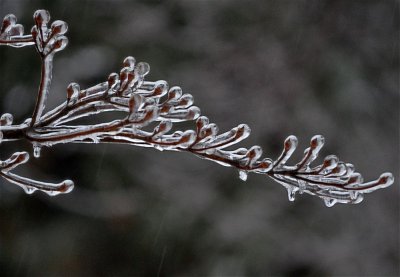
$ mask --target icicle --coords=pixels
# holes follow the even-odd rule
[[[295,201],[295,197],[296,191],[297,191],[295,187],[291,186],[289,186],[288,188],[287,186],[288,200],[292,202]]]
[[[324,202],[327,207],[332,207],[337,203],[337,199],[331,198],[324,198]]]
[[[244,170],[239,170],[239,177],[242,181],[246,181],[248,177],[248,172]]]
[[[34,193],[37,189],[33,187],[28,186],[24,186],[23,188],[26,194],[30,194]]]
[[[33,153],[35,158],[39,158],[41,154],[41,150],[42,146],[38,144],[34,144],[33,147]]]

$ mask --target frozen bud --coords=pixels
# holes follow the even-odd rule
[[[59,192],[64,193],[68,193],[72,191],[74,187],[74,182],[71,180],[66,180],[60,185],[59,190]]]
[[[154,136],[156,136],[158,137],[163,135],[167,133],[172,129],[173,125],[171,121],[163,121],[159,123],[160,124],[156,126],[153,132]]]
[[[192,120],[197,119],[200,115],[201,113],[200,108],[199,108],[196,106],[191,106],[188,110],[188,111],[187,115],[186,120]]]
[[[0,118],[0,126],[8,126],[12,124],[13,120],[13,116],[9,113],[7,113],[3,114]]]
[[[54,52],[58,52],[62,50],[67,46],[68,42],[68,38],[64,36],[62,36],[58,38],[57,39],[54,44],[53,46],[53,50]]]
[[[136,61],[134,57],[130,56],[129,56],[125,58],[123,62],[123,66],[126,67],[128,67],[132,69],[132,71],[135,67]]]
[[[12,14],[9,14],[4,17],[0,31],[0,34],[4,33],[7,29],[10,26],[15,24],[17,20],[16,16]]]
[[[185,94],[180,98],[178,106],[185,108],[190,107],[192,104],[193,106],[194,101],[193,96],[190,94]]]
[[[197,119],[196,124],[197,133],[200,133],[201,129],[205,126],[209,124],[209,119],[205,116],[201,116]]]
[[[316,135],[311,139],[310,144],[310,148],[318,152],[323,146],[324,144],[324,137],[320,135]]]
[[[36,26],[33,26],[31,29],[31,33],[34,39],[35,38],[36,38],[38,34],[38,31]]]
[[[337,167],[339,161],[337,156],[333,155],[330,155],[325,158],[321,169],[329,171]]]
[[[345,166],[346,164],[346,171],[345,176],[350,176],[354,173],[355,169],[354,165],[350,163],[346,163]]]
[[[361,174],[357,173],[353,173],[348,180],[347,185],[358,185],[362,183],[363,182],[363,178]]]
[[[75,83],[70,83],[67,88],[67,101],[69,101],[73,98],[78,98],[79,94],[80,88],[79,84]]]
[[[346,172],[346,166],[343,162],[339,162],[336,166],[336,167],[331,170],[330,174],[332,174],[336,176],[343,176]],[[326,167],[327,170],[330,167]]]
[[[12,26],[9,32],[9,35],[12,36],[19,36],[23,35],[24,31],[24,27],[20,24],[15,24],[17,25]]]
[[[132,94],[129,100],[129,104],[128,102],[129,107],[129,111],[131,114],[136,113],[142,104],[143,102],[143,97],[138,94]]]
[[[386,172],[388,173],[384,173],[379,177],[378,182],[378,184],[382,186],[382,187],[386,187],[392,185],[394,181],[394,178],[392,173],[390,173]]]
[[[68,26],[66,22],[59,20],[55,20],[51,25],[51,30],[54,35],[62,35],[66,33],[68,29]]]
[[[259,146],[252,146],[249,150],[247,154],[248,159],[249,157],[250,163],[251,164],[252,164],[262,156],[262,148]]]
[[[237,128],[236,138],[237,137],[242,137],[243,139],[248,137],[250,135],[251,131],[250,127],[246,124],[240,124]]]
[[[196,133],[192,130],[188,130],[183,133],[181,138],[178,143],[179,143],[179,147],[186,148],[190,147],[195,141],[196,139]]]
[[[118,84],[119,78],[118,74],[116,73],[111,73],[108,78],[107,83],[108,81],[108,86],[110,89],[114,89],[117,84]]]
[[[168,83],[166,81],[160,80],[155,83],[154,92],[153,91],[152,96],[158,96],[160,97],[166,94],[168,90]]]
[[[179,99],[182,95],[182,89],[180,87],[176,86],[175,86],[171,88],[168,93],[168,100]]]
[[[46,10],[37,10],[34,14],[34,16],[33,17],[37,25],[41,25],[46,24],[50,21],[50,15],[48,11]]]
[[[285,151],[292,152],[295,150],[298,144],[298,140],[296,136],[292,135],[291,135],[287,137],[284,142],[284,147]]]

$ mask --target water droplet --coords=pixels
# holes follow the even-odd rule
[[[33,146],[33,153],[35,158],[39,158],[41,154],[41,149],[42,147],[40,145],[36,144],[34,145]]]
[[[27,186],[23,187],[23,188],[26,194],[31,194],[35,192],[36,190],[36,188]]]
[[[60,194],[60,192],[55,190],[48,190],[50,191],[45,191],[46,194],[50,196],[55,196],[59,194]]]
[[[287,188],[288,196],[288,200],[292,202],[295,201],[295,197],[296,191],[294,188],[295,187],[289,187]]]
[[[324,198],[324,202],[327,207],[333,207],[337,202],[337,200],[332,198]]]
[[[244,170],[239,170],[239,177],[242,181],[246,181],[248,177],[248,172]]]

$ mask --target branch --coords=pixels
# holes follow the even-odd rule
[[[285,140],[282,154],[275,160],[262,157],[262,148],[258,146],[234,149],[229,149],[250,135],[250,129],[245,123],[220,134],[217,125],[201,114],[200,109],[194,105],[193,95],[183,93],[180,87],[169,88],[166,81],[144,81],[150,69],[148,63],[137,63],[133,57],[125,58],[121,72],[110,74],[106,81],[87,89],[81,89],[77,83],[71,83],[67,88],[66,101],[47,113],[43,114],[51,80],[53,55],[66,46],[67,40],[64,35],[67,30],[66,22],[54,21],[49,30],[47,27],[50,17],[47,11],[39,10],[34,15],[35,25],[32,29],[32,37],[36,48],[42,59],[42,74],[37,101],[32,118],[19,125],[12,125],[12,116],[7,114],[2,116],[0,127],[0,137],[4,140],[25,139],[32,143],[35,157],[40,157],[41,148],[61,143],[102,143],[125,144],[144,147],[153,147],[161,151],[165,150],[187,152],[222,165],[237,168],[241,180],[246,181],[249,173],[261,174],[269,177],[287,188],[289,200],[293,202],[296,193],[306,193],[322,198],[328,208],[337,203],[355,204],[362,201],[365,194],[390,186],[394,181],[392,173],[384,173],[376,180],[364,183],[362,176],[355,172],[352,164],[342,162],[334,155],[327,156],[321,165],[312,166],[324,144],[324,138],[319,135],[313,137],[301,160],[297,164],[290,166],[286,164],[297,147],[297,138],[291,135]],[[58,184],[40,183],[8,172],[14,167],[27,161],[29,157],[26,152],[17,152],[8,160],[1,163],[0,175],[11,182],[21,186],[28,192],[39,190],[52,194],[69,192],[73,186],[73,182],[68,180]],[[108,112],[120,112],[121,118],[112,121],[86,125],[75,125],[76,120]],[[16,23],[12,16],[8,16],[1,34],[11,33]],[[177,130],[179,122],[194,122],[194,129]],[[17,46],[16,37],[3,34],[2,40],[8,41],[7,45]]]

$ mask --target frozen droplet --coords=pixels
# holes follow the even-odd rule
[[[56,20],[51,24],[51,28],[53,35],[61,35],[66,33],[68,29],[68,26],[66,22],[60,20]]]
[[[327,207],[332,207],[337,203],[337,199],[331,198],[324,198],[324,202]]]
[[[55,196],[61,193],[55,190],[47,190],[49,191],[44,191],[47,195],[51,196]]]
[[[248,172],[244,170],[239,170],[239,177],[242,181],[246,181],[248,177]]]
[[[41,148],[43,147],[37,144],[34,144],[33,147],[33,153],[35,158],[39,158],[41,154]]]
[[[33,187],[28,186],[24,186],[23,188],[26,194],[30,194],[34,193],[37,189]]]
[[[12,124],[13,120],[13,116],[9,113],[7,113],[3,114],[0,118],[0,126],[8,126]]]
[[[296,200],[295,199],[296,189],[293,187],[291,186],[287,188],[288,198],[288,200],[292,202]]]

